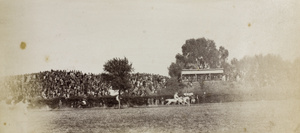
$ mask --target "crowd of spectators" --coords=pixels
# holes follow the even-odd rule
[[[5,96],[17,97],[21,97],[24,99],[30,99],[39,98],[46,99],[61,98],[84,97],[93,97],[95,98],[109,95],[109,90],[112,89],[110,85],[105,82],[101,80],[101,74],[84,73],[80,71],[53,70],[51,71],[47,71],[36,73],[6,77],[2,85],[2,90],[8,90]],[[165,88],[165,85],[167,77],[162,76],[158,75],[141,73],[136,73],[131,75],[130,81],[132,85],[132,88],[128,90],[128,94],[136,96],[142,96],[146,95],[157,94],[161,89]]]
[[[190,75],[181,77],[181,81],[186,82],[194,82],[205,81],[220,80],[225,81],[226,79],[226,75],[218,74],[206,74],[204,75],[197,75],[199,76],[194,75]]]
[[[131,79],[132,89],[131,91],[133,95],[144,96],[142,95],[147,95],[156,94],[163,89],[166,88],[166,81],[167,77],[164,77],[160,75],[146,74],[145,73],[141,74],[137,73],[138,74],[133,74]]]

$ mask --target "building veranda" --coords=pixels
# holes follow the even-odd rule
[[[181,73],[181,78],[183,82],[194,82],[206,80],[225,80],[224,69],[222,68],[215,68],[211,69],[212,68],[208,69],[183,69]]]

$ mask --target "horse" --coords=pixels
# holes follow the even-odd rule
[[[180,97],[178,100],[179,103],[183,105],[190,105],[190,98],[188,97]]]
[[[178,100],[176,99],[166,99],[165,101],[167,102],[166,105],[170,105],[172,103],[177,103]]]

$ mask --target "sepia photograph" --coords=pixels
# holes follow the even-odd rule
[[[300,133],[300,1],[294,0],[136,0],[0,0],[0,133],[186,133]]]

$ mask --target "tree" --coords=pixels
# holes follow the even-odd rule
[[[222,46],[220,46],[219,49],[219,58],[222,69],[223,68],[226,70],[227,69],[229,65],[226,61],[229,54],[228,50],[226,49]]]
[[[172,63],[168,69],[169,71],[169,75],[172,77],[177,77],[177,78],[181,76],[182,66],[180,64]]]
[[[110,60],[104,64],[104,73],[101,74],[103,80],[110,84],[114,90],[119,90],[119,94],[118,95],[120,100],[118,101],[119,103],[119,109],[121,101],[120,103],[121,97],[120,99],[121,91],[125,92],[125,90],[127,90],[131,88],[130,79],[130,73],[134,70],[131,63],[129,65],[129,63],[126,57],[123,58],[125,59],[115,58],[114,58]]]

